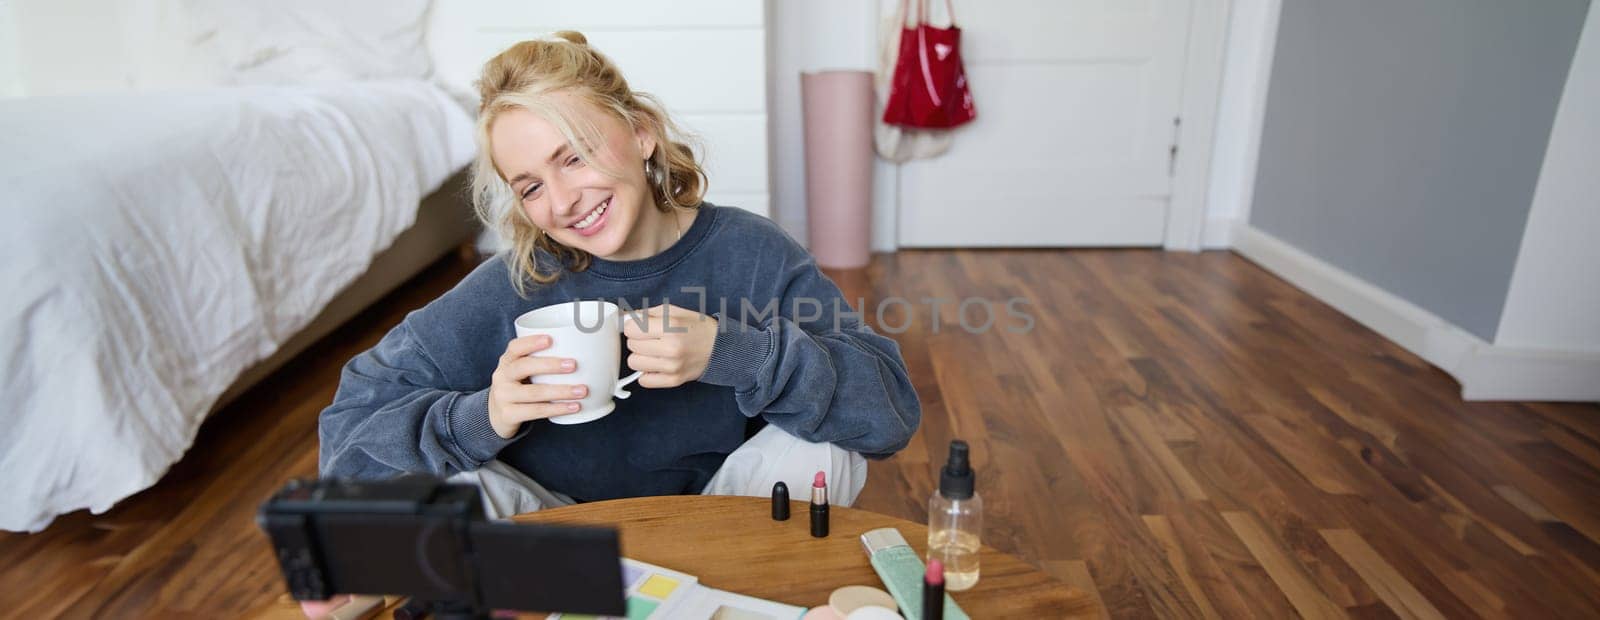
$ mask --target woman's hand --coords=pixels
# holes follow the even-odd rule
[[[640,386],[651,388],[671,388],[699,379],[705,371],[718,331],[718,319],[682,307],[662,305],[645,309],[644,325],[632,314],[622,316],[623,328],[630,354],[627,359],[627,365],[635,370],[644,372],[638,382]]]
[[[490,420],[496,433],[503,438],[513,438],[523,422],[578,412],[580,403],[552,401],[574,401],[587,395],[588,388],[583,385],[525,383],[526,379],[536,375],[570,374],[576,370],[576,360],[531,355],[551,347],[551,337],[544,335],[533,335],[510,340],[493,374],[488,401],[488,409]]]

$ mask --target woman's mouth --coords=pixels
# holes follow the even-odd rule
[[[613,198],[608,198],[578,222],[569,227],[582,236],[591,236],[598,233],[603,228],[606,221],[606,214]]]

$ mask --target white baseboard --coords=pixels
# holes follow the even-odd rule
[[[1262,231],[1243,224],[1234,227],[1231,241],[1234,250],[1453,376],[1462,385],[1462,397],[1468,400],[1600,401],[1600,352],[1574,352],[1514,349],[1491,344],[1432,313],[1302,251]]]
[[[1202,249],[1228,249],[1233,247],[1233,238],[1234,230],[1239,224],[1237,220],[1233,218],[1210,217],[1206,221],[1203,227],[1201,243]]]
[[[1514,400],[1519,401],[1548,400],[1594,402],[1600,401],[1600,355],[1595,353],[1516,349],[1499,346],[1489,346],[1468,357],[1458,371],[1450,373],[1462,383],[1464,400]]]

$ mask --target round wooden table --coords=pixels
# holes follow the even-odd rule
[[[859,537],[863,532],[884,527],[897,528],[919,555],[925,555],[927,531],[925,525],[866,511],[834,506],[830,510],[830,536],[821,539],[810,537],[808,503],[794,501],[788,521],[772,521],[769,500],[764,498],[717,496],[658,496],[588,503],[515,516],[515,522],[612,526],[618,528],[624,556],[697,576],[705,586],[808,608],[825,604],[832,590],[847,585],[884,586],[871,567]],[[981,551],[981,578],[973,588],[950,595],[973,618],[1051,618],[1100,615],[1092,596],[1061,582],[1017,558],[984,545]]]

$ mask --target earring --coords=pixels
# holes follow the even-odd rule
[[[647,180],[654,181],[656,175],[654,166],[652,160],[648,159],[644,159],[644,169]]]

